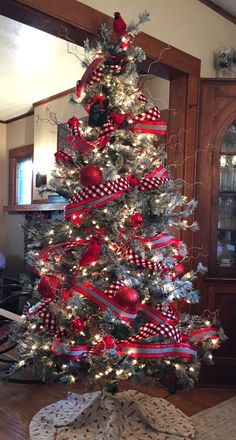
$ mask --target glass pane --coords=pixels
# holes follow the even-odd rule
[[[236,155],[221,155],[220,160],[220,191],[229,191],[233,192],[236,191]]]
[[[218,233],[217,255],[217,259],[219,267],[232,267],[236,265],[236,231],[225,231],[219,230]]]
[[[31,202],[32,190],[32,159],[30,158],[25,160],[18,162],[17,167],[17,192],[16,203],[20,205],[25,204],[30,204]]]
[[[232,268],[236,268],[236,122],[230,126],[225,135],[223,140],[220,159],[220,192],[219,201],[218,224],[217,262],[219,267]]]
[[[218,225],[218,229],[236,230],[236,194],[234,195],[222,195],[222,193],[219,199],[219,206]]]
[[[226,133],[223,141],[222,148],[221,152],[224,153],[232,154],[236,154],[236,123],[232,124]]]

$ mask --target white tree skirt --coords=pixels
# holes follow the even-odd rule
[[[194,438],[194,428],[189,418],[164,399],[152,397],[142,393],[131,390],[129,391],[124,391],[114,395],[98,392],[88,393],[83,395],[69,394],[67,399],[59,401],[46,407],[41,409],[33,418],[30,424],[30,440],[37,440],[148,440],[185,440]]]

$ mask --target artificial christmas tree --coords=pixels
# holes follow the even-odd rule
[[[162,379],[167,370],[176,383],[191,387],[196,382],[200,359],[211,360],[211,350],[219,345],[224,336],[216,316],[192,316],[180,312],[182,304],[198,302],[198,293],[192,285],[196,272],[184,273],[183,261],[187,254],[185,244],[170,234],[170,228],[176,231],[182,228],[196,229],[196,222],[188,225],[186,219],[193,211],[196,205],[195,201],[186,202],[176,182],[172,180],[164,166],[165,153],[162,147],[156,147],[154,142],[158,134],[164,134],[167,128],[157,107],[148,102],[138,87],[138,76],[136,64],[146,58],[142,49],[131,44],[140,27],[148,18],[148,13],[141,14],[139,22],[126,26],[119,13],[115,13],[114,31],[103,26],[101,32],[101,40],[90,46],[89,41],[85,42],[85,73],[76,88],[77,100],[88,112],[88,122],[80,121],[73,115],[68,122],[68,143],[63,150],[55,154],[56,165],[51,188],[69,200],[65,208],[65,220],[30,228],[30,238],[42,247],[28,255],[36,278],[34,293],[36,301],[25,313],[24,319],[13,332],[18,343],[20,361],[11,369],[10,375],[27,366],[32,366],[43,375],[43,381],[60,380],[66,382],[82,381],[91,386],[98,384],[110,391],[115,391],[118,381],[132,377],[137,380],[147,377]],[[79,411],[97,401],[97,396],[85,396],[83,405],[79,405]],[[96,438],[122,438],[110,431],[109,437],[100,433]],[[77,411],[73,419],[78,429],[80,424]],[[185,430],[185,438],[193,435]]]

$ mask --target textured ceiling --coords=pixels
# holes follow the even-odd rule
[[[236,17],[236,0],[210,0],[214,3],[219,6],[223,9],[224,9],[228,12],[235,17]]]
[[[27,112],[31,109],[33,103],[73,87],[81,76],[83,72],[80,63],[80,59],[83,54],[83,48],[76,46],[72,44],[68,45],[66,41],[2,16],[0,16],[0,75],[1,79],[0,86],[0,120],[6,120],[18,116]]]

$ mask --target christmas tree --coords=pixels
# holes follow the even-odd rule
[[[91,385],[99,383],[113,391],[118,381],[132,377],[138,381],[146,377],[160,378],[167,372],[173,373],[177,381],[185,386],[191,386],[196,382],[201,359],[211,361],[211,351],[219,346],[223,334],[216,315],[192,316],[183,312],[182,305],[198,302],[199,296],[193,284],[197,272],[204,270],[200,263],[195,271],[184,273],[184,262],[187,252],[185,244],[175,237],[181,228],[195,230],[197,226],[195,222],[188,225],[186,218],[192,213],[196,205],[194,200],[186,201],[177,182],[173,180],[164,166],[166,157],[164,146],[155,146],[156,136],[165,134],[167,127],[157,107],[148,101],[138,86],[137,63],[146,59],[142,49],[132,44],[143,23],[149,19],[148,13],[140,14],[139,22],[126,25],[119,13],[115,13],[113,30],[102,25],[100,40],[92,44],[85,42],[84,76],[76,85],[76,100],[88,113],[88,119],[79,120],[73,115],[68,122],[68,140],[63,149],[55,154],[56,165],[50,189],[66,198],[65,220],[50,221],[45,220],[30,226],[28,236],[30,243],[28,257],[36,280],[34,285],[26,287],[33,290],[34,304],[25,312],[23,321],[12,328],[12,336],[18,343],[19,361],[11,369],[10,374],[29,366],[40,372],[44,381],[60,380],[69,383],[79,380]]]

